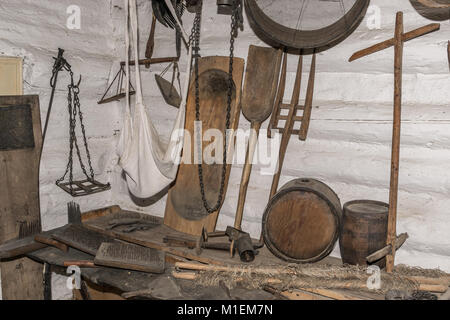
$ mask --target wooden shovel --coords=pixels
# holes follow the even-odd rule
[[[259,131],[262,123],[271,115],[277,88],[282,56],[282,51],[267,47],[261,47],[250,45],[248,54],[245,81],[244,85],[242,103],[242,111],[246,119],[251,122],[251,129],[244,167],[241,180],[239,195],[234,227],[237,229],[241,229],[244,205],[252,167],[253,157],[258,139]]]

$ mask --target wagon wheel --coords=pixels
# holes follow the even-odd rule
[[[297,1],[287,0],[245,0],[245,7],[248,20],[250,25],[258,37],[270,45],[277,48],[282,47],[289,51],[296,52],[300,51],[305,54],[327,50],[344,40],[359,26],[365,15],[370,1],[366,0],[301,0]]]

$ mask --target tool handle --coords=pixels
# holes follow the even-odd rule
[[[253,158],[258,139],[259,131],[261,126],[261,122],[252,122],[245,162],[240,185],[239,195],[238,202],[238,206],[236,211],[234,227],[237,229],[241,229],[245,201],[250,178],[252,168]]]
[[[55,247],[64,252],[68,252],[68,246],[58,241],[42,235],[39,234],[35,236],[34,240],[37,242],[45,244],[51,246]]]
[[[205,242],[207,243],[203,243],[202,247],[205,249],[223,250],[226,251],[230,250],[230,243],[217,243]]]
[[[154,41],[155,36],[156,18],[154,14],[152,14],[152,22],[150,34],[148,39],[146,49],[145,56],[147,59],[151,59],[153,55],[154,47],[155,42]],[[151,64],[147,64],[145,68],[149,68]]]
[[[95,265],[93,261],[85,260],[80,260],[78,261],[64,261],[63,265],[65,266],[63,267],[75,266],[87,268],[95,268],[99,266]]]
[[[195,240],[189,239],[180,238],[180,237],[165,236],[163,239],[163,242],[172,247],[186,247],[192,249],[196,247],[196,243]]]

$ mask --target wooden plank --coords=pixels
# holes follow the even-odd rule
[[[0,198],[2,206],[0,212],[0,243],[19,237],[19,223],[26,221],[40,224],[39,187],[39,167],[42,142],[39,101],[38,95],[28,95],[26,96],[6,96],[0,97],[0,110],[6,107],[21,105],[29,106],[31,113],[33,147],[12,150],[0,151]],[[42,266],[26,257],[16,260],[0,263],[1,272],[2,294],[4,300],[29,299],[43,299],[43,287]],[[16,132],[10,132],[12,138],[20,138]],[[5,130],[5,126],[0,126],[0,130]]]
[[[34,240],[35,236],[30,236],[25,238],[12,240],[6,242],[0,245],[0,259],[3,260],[15,258],[26,254],[27,253],[41,249],[47,247],[47,245],[42,243],[37,242]]]
[[[183,155],[183,161],[189,161],[189,164],[181,162],[175,183],[169,191],[165,209],[164,224],[175,230],[192,235],[200,235],[204,226],[208,232],[214,231],[220,209],[209,215],[204,208],[199,186],[198,167],[194,162],[197,157],[194,124],[196,118],[195,87],[192,79],[186,109],[186,120],[185,129],[191,133],[185,136]],[[217,129],[223,132],[225,128],[225,112],[227,103],[229,59],[228,57],[215,56],[217,57],[206,57],[199,59],[200,103],[200,116],[203,132],[211,128]],[[202,165],[206,197],[211,207],[216,204],[220,187],[222,164]],[[233,77],[235,88],[234,98],[232,102],[230,128],[236,130],[239,122],[241,102],[241,91],[244,66],[244,59],[234,58]],[[226,175],[223,200],[224,200],[228,184],[228,180],[232,164],[228,164],[226,170]],[[234,143],[230,140],[228,151],[229,156]],[[203,149],[211,143],[203,142]]]
[[[19,57],[0,57],[0,95],[23,95],[23,59]]]

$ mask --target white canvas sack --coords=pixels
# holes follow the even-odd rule
[[[186,103],[191,69],[192,48],[189,49],[185,86],[182,95],[182,100],[168,144],[162,142],[152,122],[151,117],[147,114],[143,101],[142,89],[139,64],[135,62],[136,88],[136,104],[132,111],[129,103],[130,91],[130,74],[129,61],[130,37],[133,43],[135,61],[139,60],[137,11],[136,0],[125,0],[126,24],[125,30],[126,48],[126,73],[127,77],[126,100],[126,109],[124,119],[124,125],[117,148],[120,159],[119,164],[125,172],[126,180],[129,190],[134,196],[141,198],[149,198],[160,192],[175,180],[180,161],[183,144]],[[176,15],[170,0],[166,0],[167,4],[181,29],[184,40],[188,39],[187,35]]]

